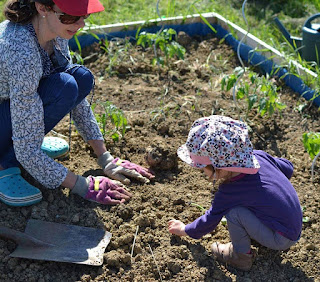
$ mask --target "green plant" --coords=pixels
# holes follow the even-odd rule
[[[256,107],[258,112],[262,117],[267,113],[269,117],[273,115],[276,110],[280,112],[287,106],[281,102],[277,92],[278,92],[278,89],[271,79],[270,75],[260,76],[254,72],[249,72],[247,76],[247,81],[241,80],[239,86],[236,91],[236,100],[244,100],[246,103],[246,108],[245,119],[247,120],[249,112]],[[224,90],[229,91],[236,86],[236,83],[239,77],[242,76],[245,70],[241,67],[237,67],[232,74],[225,76],[221,81],[221,88],[224,92]]]
[[[116,74],[115,68],[121,61],[128,60],[133,60],[131,56],[127,56],[130,49],[131,45],[129,38],[125,37],[127,38],[118,38],[111,41],[102,38],[99,42],[100,48],[102,50],[106,53],[109,62],[106,68],[106,72],[111,75]]]
[[[120,137],[123,137],[128,127],[127,122],[127,120],[122,111],[110,102],[108,101],[107,101],[101,105],[103,110],[104,111],[100,114],[96,113],[95,116],[98,123],[104,139],[106,135],[111,137],[114,142],[115,142],[119,141]],[[114,127],[108,131],[107,127],[108,119],[111,123]],[[92,104],[92,110],[95,111],[97,104]]]
[[[167,60],[176,56],[180,59],[184,59],[184,55],[186,51],[185,48],[172,39],[177,35],[175,30],[168,28],[170,29],[165,29],[158,33],[153,33],[143,32],[139,33],[141,29],[138,29],[136,36],[137,44],[145,48],[148,46],[154,46],[155,53],[155,57],[152,61],[153,65],[157,64],[164,65],[164,64],[168,65],[169,61]],[[165,57],[165,60],[155,51],[159,48],[163,53]]]
[[[312,159],[313,159],[311,167],[312,181],[314,180],[314,168],[316,161],[320,154],[320,133],[312,132],[307,132],[302,134],[302,140],[304,147],[308,153],[311,158]]]
[[[308,223],[310,220],[310,218],[306,216],[303,216],[302,221],[304,223]],[[305,206],[301,206],[301,210],[303,214],[304,213],[306,209],[306,207]]]
[[[83,63],[84,62],[81,54],[82,52],[81,44],[80,43],[78,37],[80,33],[80,29],[74,36],[74,39],[76,43],[78,50],[77,52],[71,50],[70,53],[72,61],[82,65]]]
[[[202,206],[198,204],[191,202],[190,201],[190,205],[193,206],[194,206],[199,209],[199,210],[203,215],[205,213],[206,209]]]
[[[307,132],[302,134],[302,139],[304,147],[308,153],[312,160],[320,151],[320,133],[312,132]]]
[[[75,62],[82,65],[84,64],[84,60],[82,56],[82,48],[78,37],[81,35],[87,34],[85,35],[90,35],[96,39],[100,42],[101,41],[97,34],[95,34],[89,31],[91,30],[86,31],[82,29],[81,29],[77,31],[77,32],[73,37],[76,43],[78,51],[74,51],[70,50],[70,54],[73,62]]]

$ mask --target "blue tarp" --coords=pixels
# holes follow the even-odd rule
[[[312,89],[305,85],[304,81],[295,75],[289,73],[286,69],[279,66],[253,49],[249,46],[243,43],[242,42],[240,49],[240,55],[243,61],[247,62],[254,66],[257,66],[266,73],[272,74],[282,78],[286,85],[290,87],[294,91],[298,93],[307,100],[312,100],[315,105],[320,106],[320,99],[319,94]],[[203,23],[191,23],[193,24],[167,25],[164,28],[172,28],[178,32],[183,31],[190,36],[205,36],[214,33],[209,26]],[[226,43],[232,47],[236,53],[240,42],[240,41],[233,37],[231,33],[217,24],[212,24],[212,25],[216,31],[216,36],[220,39],[224,39]],[[103,38],[109,40],[116,38],[129,38],[134,40],[136,35],[137,30],[126,30],[118,32],[114,32],[106,34],[100,34],[98,38]],[[80,43],[82,48],[99,41],[89,33],[78,37]],[[158,32],[161,28],[160,26],[151,26],[153,27],[142,28],[141,31],[144,31],[154,33]],[[77,45],[73,38],[69,43],[71,50],[77,50]]]

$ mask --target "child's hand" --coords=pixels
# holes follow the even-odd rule
[[[174,219],[169,221],[169,225],[168,228],[170,233],[180,236],[187,236],[187,233],[185,231],[185,224],[179,220],[176,220]]]

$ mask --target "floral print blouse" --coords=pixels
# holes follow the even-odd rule
[[[52,73],[56,67],[65,66],[71,63],[70,54],[68,48],[68,40],[56,37],[54,44],[54,54],[51,60],[46,52],[40,47],[34,30],[32,24],[23,25],[5,21],[0,24],[0,103],[4,100],[10,99],[10,107],[12,126],[12,135],[13,145],[17,159],[24,168],[38,181],[46,187],[51,189],[59,187],[66,177],[68,170],[61,164],[50,158],[41,150],[41,146],[44,136],[44,112],[42,101],[37,92],[40,79]],[[77,129],[85,141],[92,140],[104,140],[95,118],[86,99],[84,99],[72,112],[72,116]]]

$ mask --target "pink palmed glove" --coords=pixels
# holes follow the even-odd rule
[[[126,177],[134,178],[144,183],[149,183],[151,179],[155,177],[148,169],[136,164],[126,160],[122,160],[119,158],[114,159],[108,151],[98,158],[98,164],[103,168],[104,174],[111,178],[119,181],[125,184],[129,184],[130,180]]]
[[[117,182],[118,181],[113,181],[106,177],[97,177],[89,176],[85,178],[79,175],[77,181],[71,192],[77,194],[85,199],[99,203],[107,205],[114,205],[123,203],[131,198],[131,194],[124,187],[122,184]]]

